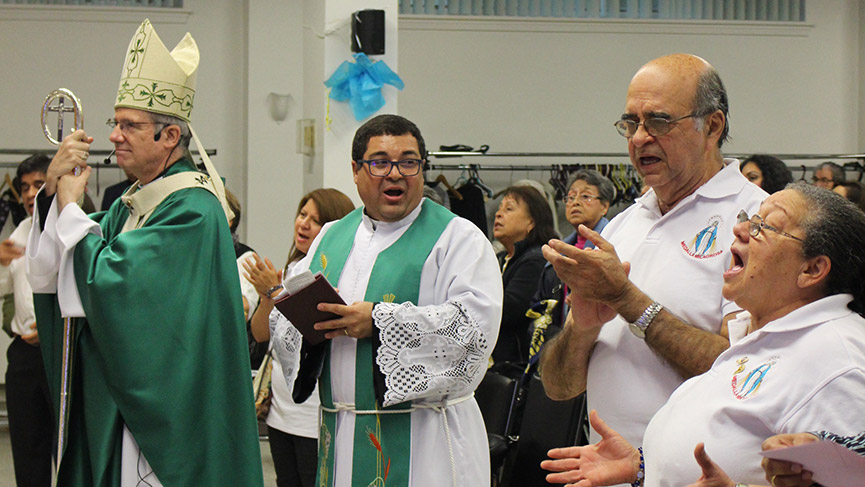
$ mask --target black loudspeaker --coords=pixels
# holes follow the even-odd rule
[[[385,14],[385,10],[366,9],[352,13],[351,30],[351,48],[352,52],[362,52],[368,55],[383,55],[385,52],[385,23],[384,25]]]

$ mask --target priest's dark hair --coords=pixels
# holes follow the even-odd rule
[[[367,149],[369,141],[372,137],[386,135],[397,136],[409,134],[415,138],[418,144],[420,158],[426,160],[426,152],[425,143],[418,127],[412,122],[402,116],[390,114],[385,114],[374,117],[358,128],[353,139],[352,150],[352,160],[357,161],[362,160]]]

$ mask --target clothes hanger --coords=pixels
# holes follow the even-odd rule
[[[3,184],[0,188],[0,192],[8,183],[9,189],[15,200],[19,204],[23,204],[23,199],[15,188],[12,180],[8,172],[7,172],[4,179]]]
[[[440,173],[436,178],[434,182],[443,184],[447,191],[450,196],[458,200],[463,201],[463,195],[457,191],[448,181],[444,174]]]
[[[466,168],[462,168],[461,171],[460,175],[457,180],[454,186],[458,188],[466,184],[468,181]]]
[[[480,188],[487,196],[489,198],[494,198],[494,191],[481,180],[478,171],[479,167],[476,165],[470,165],[469,171],[470,175],[469,182]]]
[[[858,172],[858,176],[857,181],[861,183],[863,176],[863,172],[865,172],[865,166],[863,166],[861,162],[857,160],[857,161],[848,162],[843,165],[844,170],[853,170]]]
[[[627,195],[630,201],[632,202],[639,198],[641,194],[643,183],[634,167],[630,165],[626,166],[630,182],[630,188]]]
[[[555,191],[555,197],[557,200],[561,200],[568,194],[567,180],[568,176],[566,171],[559,165],[556,165],[551,168],[551,176],[549,181]]]
[[[805,165],[803,163],[800,167],[802,173],[799,179],[799,181],[806,181],[806,177],[807,169]]]

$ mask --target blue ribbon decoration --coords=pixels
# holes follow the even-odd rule
[[[400,90],[404,89],[404,83],[398,75],[390,69],[384,61],[373,62],[363,53],[356,53],[352,55],[356,62],[344,61],[330,77],[324,83],[326,87],[330,88],[329,98],[338,101],[349,101],[354,115],[357,121],[367,118],[386,104],[380,88],[385,84],[389,84]]]

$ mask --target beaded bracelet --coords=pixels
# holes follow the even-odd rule
[[[282,290],[284,286],[282,285],[284,284],[280,283],[267,290],[266,293],[267,297],[271,297],[275,291]]]
[[[638,487],[642,486],[645,474],[645,467],[643,451],[642,447],[639,447],[638,450],[640,455],[640,459],[639,470],[636,476],[637,478],[631,485],[631,487]]]

